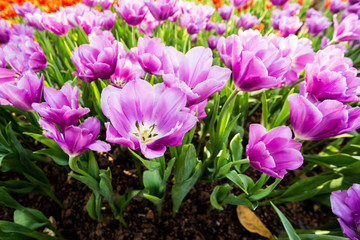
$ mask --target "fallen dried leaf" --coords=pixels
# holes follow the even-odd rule
[[[260,235],[269,239],[273,240],[274,238],[270,231],[269,230],[256,215],[251,209],[246,206],[242,205],[238,205],[237,208],[237,215],[240,222],[242,226],[250,232],[259,234]]]

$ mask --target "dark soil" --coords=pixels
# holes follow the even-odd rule
[[[127,229],[117,221],[112,220],[112,215],[109,207],[104,207],[103,212],[105,218],[111,222],[107,224],[90,219],[85,208],[86,203],[92,193],[85,185],[69,177],[66,169],[60,169],[40,163],[40,167],[44,170],[53,186],[56,195],[64,205],[63,210],[52,200],[47,197],[39,195],[13,195],[23,206],[39,209],[48,217],[52,217],[55,221],[58,229],[67,239],[107,240],[128,239],[253,239],[261,239],[259,235],[248,232],[238,221],[236,211],[236,206],[226,205],[223,211],[212,210],[208,213],[210,206],[209,198],[215,184],[199,183],[193,188],[185,199],[176,217],[172,216],[171,196],[167,195],[164,204],[161,217],[157,214],[156,207],[148,200],[138,197],[134,198],[124,212],[124,218],[128,225]],[[295,228],[308,229],[313,229],[331,221],[336,220],[329,207],[318,205],[310,201],[285,203],[278,206]],[[130,158],[118,156],[119,149],[109,156],[100,158],[99,163],[101,168],[111,167],[113,178],[113,186],[117,196],[134,189],[143,189],[137,176],[135,166]],[[258,216],[274,235],[279,236],[285,232],[279,219],[271,206],[259,206],[255,212]],[[1,219],[12,220],[13,210],[0,207],[0,213]],[[8,173],[1,173],[0,180],[16,179],[16,174]],[[246,173],[254,178],[260,174],[250,168]],[[286,182],[291,175],[291,174],[284,180]]]

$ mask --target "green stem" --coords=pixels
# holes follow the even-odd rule
[[[243,159],[241,160],[235,161],[231,163],[232,167],[234,165],[240,164],[238,165],[249,163],[249,159]]]
[[[229,105],[235,97],[236,97],[239,92],[239,90],[235,88],[228,98],[227,99],[222,108],[219,115],[219,119],[221,120],[224,116],[225,113],[228,108]]]

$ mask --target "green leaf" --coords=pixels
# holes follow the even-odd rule
[[[268,186],[264,189],[259,189],[253,193],[252,192],[249,196],[249,199],[252,201],[256,201],[260,200],[265,197],[269,195],[280,182],[283,179],[278,179],[278,178],[269,186]]]
[[[100,184],[99,182],[100,191],[101,195],[110,203],[112,203],[114,200],[112,182],[111,184],[112,178],[111,171],[109,167],[107,170],[101,170],[100,177]]]
[[[330,168],[335,168],[331,166],[334,166],[340,167],[343,166],[347,166],[356,162],[360,160],[360,157],[356,156],[351,156],[347,154],[339,153],[334,155],[329,156],[313,155],[304,155],[304,160],[310,162],[318,164]]]
[[[6,181],[1,181],[0,183],[0,187],[4,187],[6,191],[14,192],[19,193],[29,193],[33,191],[35,187],[32,183],[26,181],[20,180],[10,180]]]
[[[210,202],[213,207],[219,210],[223,210],[223,209],[222,205],[225,198],[229,191],[233,189],[232,188],[229,184],[223,184],[225,185],[217,186],[215,187],[210,196]]]
[[[281,110],[279,114],[277,114],[275,119],[271,125],[271,128],[276,128],[274,127],[280,126],[285,123],[287,119],[288,119],[290,115],[289,104],[288,100],[286,99]],[[287,96],[293,93],[294,91],[294,89],[292,89],[287,95]]]
[[[262,94],[261,103],[262,101],[262,117],[261,121],[262,125],[266,128],[268,127],[268,122],[269,114],[267,101],[266,96],[266,90],[264,90]]]
[[[186,144],[188,145],[183,145],[180,156],[176,160],[175,164],[174,169],[175,184],[183,182],[189,178],[192,174],[198,161],[198,160],[195,148],[192,144]]]
[[[4,205],[3,206],[12,208],[17,209],[23,209],[24,207],[13,198],[1,187],[0,188],[0,205]]]
[[[68,155],[63,152],[55,151],[53,149],[49,148],[48,149],[44,149],[34,152],[35,154],[39,154],[51,157],[54,161],[57,164],[63,166],[67,166],[68,164]]]
[[[148,170],[143,172],[143,182],[145,189],[149,194],[149,195],[156,196],[160,198],[162,198],[165,189],[162,183],[162,178],[159,172],[159,170]]]
[[[242,154],[243,150],[242,141],[240,133],[237,133],[233,138],[230,143],[230,149],[232,158],[232,162],[233,161],[241,160],[242,158]]]
[[[201,167],[201,163],[197,163],[199,164],[195,167],[195,171],[192,176],[184,181],[180,182],[177,182],[173,185],[171,194],[172,198],[173,206],[173,214],[175,214],[179,209],[183,200],[191,189],[192,189],[195,184],[201,175],[202,171]]]
[[[278,208],[271,202],[270,202],[273,207],[280,218],[281,221],[287,233],[290,240],[301,240],[301,239],[296,233],[294,229],[288,220]]]
[[[87,151],[89,152],[88,161],[88,172],[94,179],[98,179],[99,177],[99,169],[98,164],[96,160],[92,151]]]
[[[324,187],[326,183],[341,176],[340,174],[332,173],[323,173],[313,177],[309,177],[296,182],[296,183],[291,186],[281,195],[280,199],[277,199],[273,201],[277,203],[289,201],[301,201],[307,199],[308,199],[314,196]]]
[[[255,210],[257,208],[258,204],[257,202],[252,202],[247,198],[243,195],[235,196],[234,194],[230,194],[224,199],[223,203],[227,204],[238,205],[243,205],[247,206],[253,210]]]
[[[51,225],[51,224],[47,218],[43,215],[43,213],[38,210],[29,208],[25,208],[20,210],[19,209],[14,212],[14,222],[21,225],[33,230],[47,225]]]
[[[102,198],[100,194],[95,192],[93,192],[91,196],[86,205],[86,208],[89,215],[92,219],[97,220],[101,218],[101,210]]]
[[[247,194],[248,194],[248,188],[250,188],[254,186],[253,180],[249,177],[248,176],[243,174],[239,174],[234,170],[230,172],[225,176],[234,183]]]

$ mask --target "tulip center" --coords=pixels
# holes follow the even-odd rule
[[[123,78],[115,78],[114,82],[117,86],[121,87],[125,87],[124,86],[126,83],[125,79]]]
[[[149,126],[145,126],[144,121],[141,121],[141,125],[137,120],[135,123],[136,130],[133,134],[138,138],[140,142],[145,144],[153,141],[156,136],[158,136],[158,134],[156,132],[156,124],[153,124]]]

